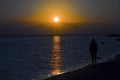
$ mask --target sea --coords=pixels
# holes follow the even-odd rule
[[[92,38],[94,38],[96,41],[98,45],[97,59],[97,63],[105,62],[113,59],[118,54],[120,54],[120,42],[115,40],[115,39],[119,37],[110,37],[101,35],[97,36],[93,36],[89,35],[90,36],[77,35],[65,36],[54,35],[50,36],[11,36],[13,37],[4,36],[0,37],[0,80],[41,80],[45,78],[61,74],[81,68],[91,64],[91,58],[89,50],[89,45]]]

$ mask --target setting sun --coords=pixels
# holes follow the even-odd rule
[[[53,21],[57,23],[58,21],[59,23],[59,17],[55,17],[54,16]]]

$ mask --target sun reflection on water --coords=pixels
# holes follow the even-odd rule
[[[52,54],[51,61],[51,74],[52,76],[62,74],[61,65],[61,53],[60,40],[60,36],[54,36],[53,39]]]

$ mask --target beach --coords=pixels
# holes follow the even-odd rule
[[[43,80],[120,80],[120,73],[119,75],[120,71],[120,55],[117,55],[113,60],[102,63],[97,64],[93,65],[89,65],[81,69],[76,70],[71,72],[68,72],[60,75],[54,76]]]

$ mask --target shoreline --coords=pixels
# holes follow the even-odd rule
[[[120,80],[120,73],[119,75],[120,71],[120,54],[118,55],[111,61],[100,63],[93,65],[89,65],[80,69],[65,73],[61,74],[62,75],[58,75],[48,78],[42,80]]]

